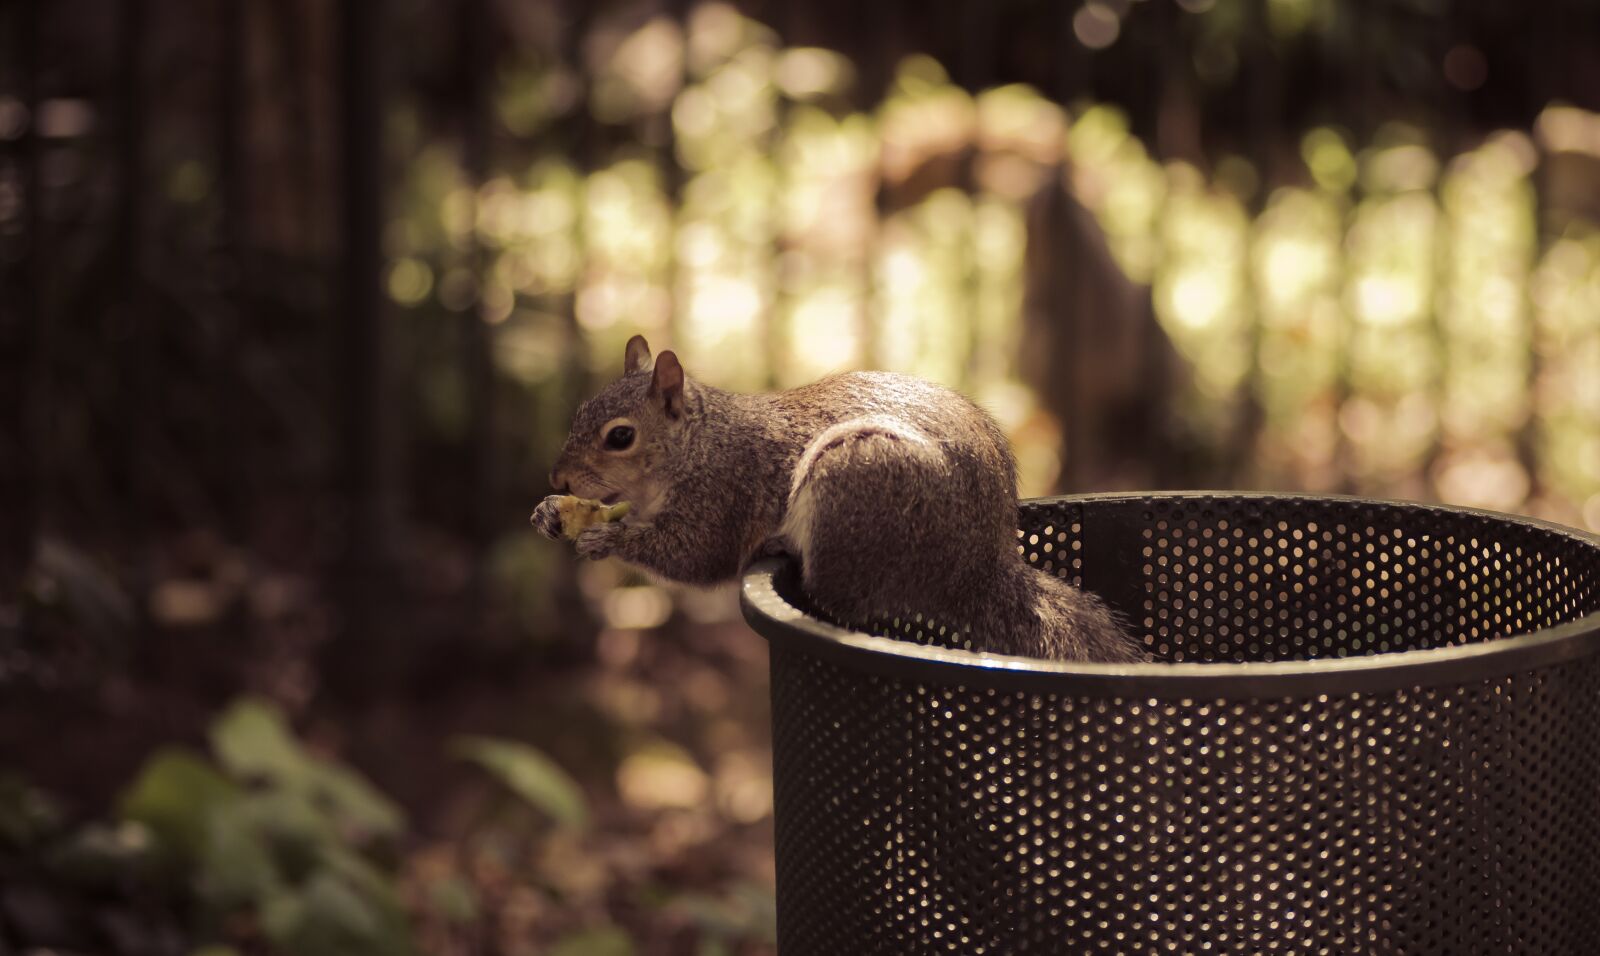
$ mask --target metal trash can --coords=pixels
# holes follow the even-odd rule
[[[1452,508],[1332,497],[1169,494],[1041,499],[1023,503],[1019,545],[1029,561],[1103,595],[1124,617],[1158,662],[1133,665],[1066,664],[987,656],[941,646],[937,621],[889,621],[865,634],[818,619],[808,608],[792,564],[764,560],[744,577],[745,617],[771,644],[779,943],[784,956],[880,953],[1318,953],[1337,954],[1600,953],[1600,572],[1600,539],[1534,520]]]

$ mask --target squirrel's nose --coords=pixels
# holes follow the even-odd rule
[[[552,489],[559,494],[570,494],[570,488],[567,478],[558,467],[550,473],[549,479]]]

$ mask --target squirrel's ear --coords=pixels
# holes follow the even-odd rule
[[[634,335],[628,340],[625,350],[625,373],[630,373],[649,367],[651,356],[646,339],[641,335]]]
[[[681,417],[684,409],[684,372],[673,351],[664,351],[656,358],[651,388],[651,392],[662,400],[667,414],[673,418]]]

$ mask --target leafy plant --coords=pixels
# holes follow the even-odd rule
[[[561,826],[577,829],[587,825],[586,803],[582,790],[564,770],[541,751],[521,743],[484,737],[457,738],[453,749],[457,755],[480,766],[519,798]]]
[[[629,936],[621,929],[614,927],[601,927],[582,931],[566,936],[554,944],[549,956],[633,956],[635,949]]]
[[[213,726],[210,740],[219,760],[235,779],[259,781],[269,789],[301,799],[323,810],[327,822],[339,828],[346,838],[355,842],[399,836],[405,823],[400,809],[355,772],[346,767],[307,754],[290,733],[279,711],[259,701],[246,700],[234,704]]]
[[[16,776],[5,774],[0,776],[0,844],[19,848],[30,846],[56,828],[60,822],[60,811],[47,796]]]
[[[697,956],[715,956],[733,952],[737,945],[747,942],[757,942],[769,945],[776,944],[776,914],[774,897],[769,889],[749,883],[735,883],[723,897],[694,893],[679,894],[668,899],[665,906],[686,917],[699,929],[701,941]]]
[[[210,737],[215,763],[194,752],[173,747],[154,754],[121,800],[121,817],[146,828],[171,877],[200,904],[213,926],[236,925],[238,916],[250,917],[262,937],[277,951],[304,956],[398,956],[412,952],[407,921],[392,879],[368,854],[403,831],[401,811],[351,769],[307,753],[291,733],[281,713],[269,703],[245,699],[232,706],[212,725]]]

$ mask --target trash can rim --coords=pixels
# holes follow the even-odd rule
[[[814,656],[840,666],[895,679],[1012,691],[1107,697],[1210,698],[1285,697],[1391,691],[1396,689],[1464,683],[1542,668],[1600,653],[1600,611],[1548,628],[1477,643],[1340,658],[1266,662],[1150,663],[1124,664],[1050,661],[922,645],[839,627],[815,618],[783,597],[798,570],[788,558],[767,558],[751,563],[741,579],[741,606],[748,624],[776,647]],[[1250,492],[1188,491],[1077,495],[1027,499],[1024,507],[1153,499],[1184,501],[1343,502],[1489,519],[1552,532],[1600,550],[1600,537],[1539,519],[1461,507],[1354,496]]]

